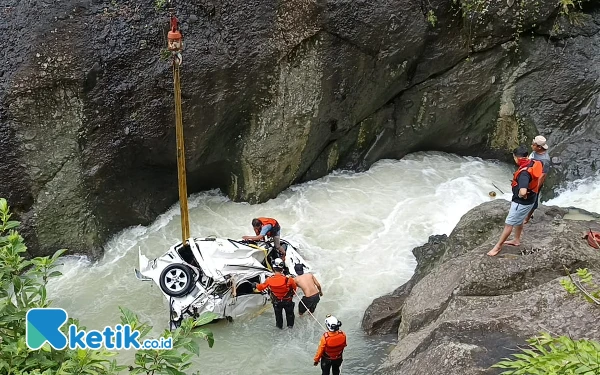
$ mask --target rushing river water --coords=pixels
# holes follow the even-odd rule
[[[217,191],[193,195],[189,200],[191,233],[198,237],[213,235],[238,239],[253,232],[250,223],[254,216],[276,217],[282,225],[282,237],[300,244],[302,253],[313,268],[323,287],[324,294],[315,314],[321,323],[328,312],[343,321],[342,329],[349,335],[342,374],[371,374],[394,344],[397,337],[368,337],[361,332],[360,324],[364,311],[374,298],[392,291],[410,278],[416,265],[411,249],[427,241],[429,235],[450,233],[463,214],[479,204],[490,200],[489,191],[496,190],[499,198],[509,199],[512,166],[494,162],[439,153],[416,153],[398,161],[382,160],[365,173],[335,172],[321,179],[291,187],[276,198],[259,205],[232,202]],[[92,266],[83,258],[66,258],[61,269],[65,276],[50,282],[50,294],[56,306],[65,308],[71,316],[79,318],[88,329],[99,329],[119,323],[119,306],[129,307],[156,328],[151,337],[157,337],[168,324],[168,306],[157,286],[150,282],[137,281],[133,272],[139,247],[150,258],[159,256],[180,238],[179,205],[175,205],[149,226],[130,228],[117,235],[108,243],[105,258]],[[201,345],[201,358],[196,359],[194,369],[205,375],[319,374],[312,361],[322,330],[310,316],[296,317],[295,328],[281,331],[274,326],[273,312],[270,307],[261,316],[242,321],[216,323],[209,326],[215,337],[215,346],[210,350],[205,343]],[[561,206],[575,206],[600,213],[600,187],[587,181],[549,202]],[[125,361],[131,360],[133,352],[123,352],[120,358]],[[506,194],[500,194],[491,183],[500,187]]]

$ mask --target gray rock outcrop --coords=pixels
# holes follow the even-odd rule
[[[413,250],[419,263],[413,278],[390,295],[377,298],[368,309],[363,319],[363,328],[370,334],[398,332],[399,342],[383,366],[377,371],[376,375],[449,374],[495,374],[501,371],[489,367],[518,350],[518,346],[526,344],[525,340],[541,332],[600,340],[600,308],[566,292],[558,281],[566,277],[565,267],[573,273],[579,268],[587,268],[595,275],[600,275],[600,251],[589,246],[582,236],[590,229],[600,231],[600,219],[589,214],[586,221],[569,219],[569,209],[540,206],[531,223],[526,225],[520,247],[504,246],[503,251],[494,258],[486,255],[498,239],[509,205],[507,201],[498,200],[480,205],[467,213],[449,236],[435,236],[426,244]]]

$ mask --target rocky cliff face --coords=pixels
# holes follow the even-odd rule
[[[498,256],[489,258],[486,254],[499,238],[510,202],[498,200],[480,205],[466,214],[449,236],[435,236],[426,244],[413,251],[419,262],[416,271],[411,280],[389,295],[376,299],[366,312],[363,321],[363,328],[370,334],[398,332],[399,342],[384,365],[377,371],[377,375],[448,374],[478,375],[500,373],[489,367],[518,350],[518,345],[526,345],[525,340],[543,331],[559,335],[569,335],[576,339],[583,338],[600,339],[600,329],[597,323],[600,313],[597,307],[581,298],[569,295],[559,283],[561,278],[566,278],[565,267],[574,273],[577,268],[587,268],[598,276],[600,269],[600,251],[589,246],[582,235],[591,228],[596,231],[600,230],[600,218],[588,216],[586,221],[568,219],[569,210],[552,207],[540,206],[532,222],[525,227],[521,245],[517,247],[506,246]]]
[[[541,0],[530,6],[519,1],[452,0],[316,1],[312,0],[219,2],[179,0],[174,4],[182,25],[185,47],[182,71],[182,89],[189,192],[218,187],[235,200],[266,201],[293,183],[321,177],[335,168],[365,169],[380,158],[399,158],[412,151],[435,150],[503,158],[512,147],[539,133],[546,135],[557,159],[555,181],[588,176],[597,169],[598,147],[599,85],[600,13],[593,3],[569,23],[563,22],[555,0]],[[108,236],[129,225],[147,224],[177,200],[175,137],[170,63],[160,58],[166,45],[167,11],[138,0],[84,1],[5,0],[0,11],[1,52],[5,62],[0,68],[0,195],[6,197],[23,223],[32,249],[43,254],[61,247],[98,254]],[[528,31],[517,43],[520,53],[515,55],[513,37],[515,31]]]

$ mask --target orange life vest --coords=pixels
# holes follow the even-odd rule
[[[323,355],[323,357],[331,360],[335,360],[341,358],[344,349],[347,345],[346,340],[346,334],[342,331],[337,331],[337,333],[329,332],[324,333],[325,341],[325,345]]]
[[[294,280],[289,278],[282,274],[277,273],[269,278],[263,284],[259,284],[257,287],[258,290],[263,290],[267,287],[271,288],[270,289],[273,300],[276,301],[292,300],[294,292],[296,285]]]
[[[530,174],[531,180],[528,186],[528,193],[538,193],[538,186],[539,180],[543,172],[543,165],[540,161],[536,160],[531,160],[531,162],[528,166],[520,168],[514,173],[513,178],[511,185],[513,187],[518,186],[518,178],[521,172],[526,171]]]
[[[269,225],[269,223],[272,227],[272,228],[268,233],[267,231],[267,236],[272,237],[273,237],[271,230],[272,232],[272,230],[280,227],[278,222],[275,219],[263,217],[259,217],[258,219],[260,220],[263,226]],[[256,235],[260,235],[260,229],[262,229],[262,227],[259,229],[254,228]]]

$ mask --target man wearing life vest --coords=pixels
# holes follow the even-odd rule
[[[285,261],[285,256],[286,252],[284,248],[280,245],[280,233],[281,229],[278,221],[272,218],[262,217],[252,219],[252,225],[256,235],[254,236],[243,236],[243,240],[260,241],[265,239],[265,236],[271,237],[273,238],[275,247],[278,251],[282,259]]]
[[[321,338],[318,349],[314,358],[314,366],[317,366],[321,362],[322,375],[330,375],[331,369],[334,375],[340,375],[340,368],[343,361],[343,353],[344,349],[347,345],[345,333],[340,330],[342,323],[336,317],[328,315],[324,322],[329,332],[325,332]]]
[[[498,242],[486,255],[495,256],[501,251],[503,245],[507,245],[516,246],[520,245],[520,239],[523,228],[523,222],[532,208],[538,193],[539,185],[539,180],[543,171],[543,167],[541,162],[537,160],[532,160],[528,158],[528,149],[524,146],[520,146],[513,151],[513,158],[518,167],[517,171],[515,172],[511,183],[513,195],[510,209],[505,221],[505,226]],[[515,235],[513,241],[506,241],[515,227]]]
[[[283,317],[282,310],[285,310],[287,327],[291,329],[294,325],[295,316],[294,312],[295,304],[292,300],[296,290],[298,289],[294,279],[286,276],[282,273],[284,265],[282,259],[278,258],[273,261],[272,267],[274,271],[274,275],[266,279],[264,283],[255,285],[255,290],[262,291],[269,288],[275,315],[276,325],[278,328],[283,329]]]
[[[543,184],[548,173],[551,165],[551,159],[548,153],[548,145],[546,142],[546,138],[540,135],[537,135],[532,142],[532,151],[528,158],[535,160],[539,160],[543,166],[543,171],[539,181],[538,193],[531,211],[530,212],[524,222],[524,224],[527,224],[533,216],[534,211],[536,210],[540,201],[540,194]]]

